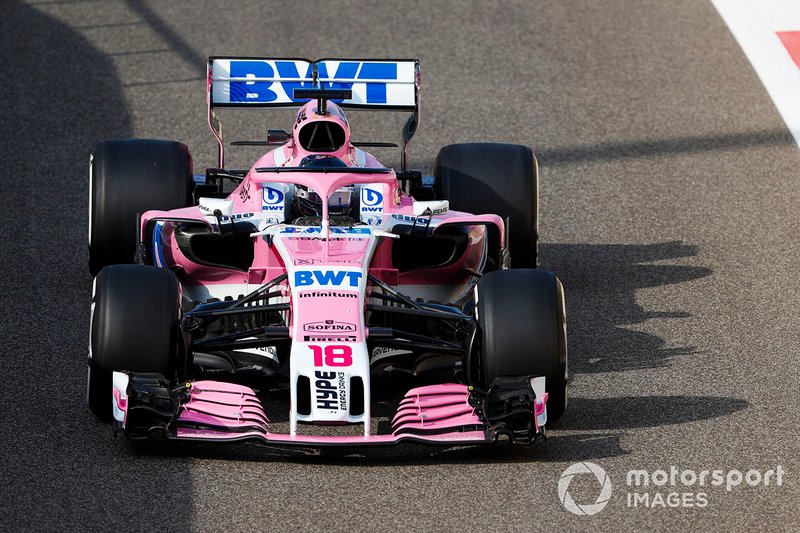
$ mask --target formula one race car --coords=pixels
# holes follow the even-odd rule
[[[419,124],[419,68],[417,60],[336,60],[210,58],[208,65],[208,123],[219,145],[218,167],[194,176],[187,147],[174,141],[117,140],[98,143],[90,160],[89,261],[94,280],[88,365],[88,405],[96,416],[110,420],[130,438],[240,441],[309,446],[394,444],[403,441],[442,444],[483,444],[502,438],[530,443],[564,412],[567,401],[566,321],[562,286],[554,274],[537,269],[538,167],[530,148],[505,144],[456,144],[441,149],[432,178],[407,168],[407,148]],[[232,144],[275,146],[247,170],[225,169],[222,130],[215,111],[219,107],[272,107],[301,106],[291,131],[270,130],[265,139]],[[401,171],[386,168],[363,148],[397,144],[354,142],[342,108],[411,111],[403,131]],[[390,421],[374,424],[375,383],[398,375],[414,385],[399,402]]]

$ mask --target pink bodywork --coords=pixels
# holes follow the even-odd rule
[[[234,201],[234,214],[261,213],[262,189],[265,183],[286,183],[302,185],[313,189],[322,197],[327,197],[341,187],[354,184],[386,184],[390,192],[386,214],[413,217],[413,199],[402,191],[393,172],[382,174],[345,174],[334,175],[315,173],[257,173],[256,168],[276,166],[274,161],[275,151],[284,150],[299,154],[289,158],[285,164],[301,160],[305,152],[290,141],[288,145],[279,147],[261,157],[252,167],[243,181],[228,198]],[[476,224],[471,233],[471,245],[460,260],[444,268],[423,269],[400,273],[391,263],[391,240],[384,240],[375,252],[370,265],[370,273],[395,286],[419,285],[449,285],[464,288],[469,277],[464,275],[465,269],[475,269],[483,254],[486,224],[496,226],[502,239],[505,234],[504,222],[499,216],[491,214],[475,215],[455,211],[433,216],[440,226],[452,224]],[[180,265],[177,275],[184,286],[201,285],[260,284],[285,273],[285,267],[279,255],[262,239],[255,239],[253,264],[246,272],[197,264],[192,262],[183,254],[169,231],[165,229],[162,233],[165,266]],[[206,224],[210,224],[197,206],[169,211],[147,211],[141,218],[141,234],[144,235],[150,220],[194,220]],[[367,156],[368,166],[373,168],[382,166],[371,156]]]
[[[457,297],[470,289],[476,278],[468,272],[480,270],[486,251],[487,225],[496,226],[502,243],[505,233],[504,220],[493,214],[475,215],[453,211],[418,218],[417,224],[425,227],[429,218],[434,231],[448,225],[470,225],[467,248],[459,259],[442,268],[429,268],[400,272],[392,263],[393,238],[380,238],[374,246],[376,228],[367,225],[366,236],[337,234],[334,227],[327,231],[328,203],[323,201],[322,228],[311,234],[306,229],[276,224],[281,250],[265,235],[253,237],[254,260],[246,271],[193,263],[181,250],[173,233],[180,222],[196,221],[214,228],[217,222],[195,206],[171,211],[148,211],[141,216],[141,234],[146,247],[153,237],[157,266],[174,270],[187,294],[196,300],[203,291],[230,290],[235,298],[281,275],[296,272],[300,264],[330,272],[357,272],[372,275],[408,295],[423,295],[433,287],[442,287]],[[267,417],[255,391],[245,386],[202,380],[191,384],[191,401],[182,405],[172,426],[176,438],[199,440],[230,440],[255,439],[270,443],[325,445],[393,444],[405,440],[434,443],[486,443],[495,438],[469,402],[470,392],[465,385],[449,384],[421,387],[407,392],[392,422],[391,435],[371,435],[369,428],[369,401],[362,416],[336,419],[347,422],[364,422],[364,436],[315,437],[298,434],[294,425],[291,434],[271,434]],[[259,158],[227,200],[233,200],[233,214],[245,220],[266,223],[269,213],[261,207],[267,184],[303,185],[326,199],[342,187],[354,185],[371,186],[381,191],[383,221],[406,223],[414,219],[414,200],[403,191],[394,172],[259,172],[258,168],[295,167],[308,154],[294,138]],[[293,339],[292,360],[308,366],[308,348],[322,349],[330,346],[304,346],[298,335],[311,324],[332,323],[354,324],[346,339],[333,345],[337,350],[352,342],[353,371],[346,375],[365,378],[366,396],[369,400],[369,354],[366,349],[365,306],[374,287],[363,274],[355,299],[313,296],[310,287],[297,287],[288,280],[278,286],[292,306],[285,319]],[[340,151],[326,154],[336,156],[349,167],[382,169],[380,162],[346,142]],[[333,104],[328,104],[332,114],[320,117],[314,113],[316,102],[311,101],[300,109],[305,121],[330,120],[343,124],[349,142],[349,128],[342,112]],[[145,234],[154,221],[158,222],[153,236]],[[308,421],[293,411],[292,420]],[[346,369],[327,366],[326,370],[341,371]],[[391,223],[381,225],[391,231]]]

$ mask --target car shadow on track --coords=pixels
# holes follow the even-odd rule
[[[292,462],[300,464],[327,464],[377,467],[396,465],[474,464],[567,461],[587,460],[620,456],[630,453],[620,447],[620,434],[551,436],[532,445],[501,442],[481,446],[439,447],[406,443],[394,446],[369,447],[291,448],[243,443],[231,444],[176,442],[163,442],[125,443],[131,455],[152,458],[186,458],[252,462]]]
[[[588,398],[570,398],[569,409],[559,423],[561,427],[573,430],[621,430],[637,428],[659,427],[714,418],[729,415],[747,408],[748,402],[740,398],[709,396],[682,396],[635,396],[587,399]]]
[[[646,310],[636,302],[636,290],[686,282],[711,275],[712,271],[706,267],[647,263],[697,255],[697,247],[677,241],[646,245],[596,244],[541,244],[539,248],[543,267],[556,273],[564,284],[566,296],[570,365],[570,373],[614,372],[666,366],[671,358],[699,352],[698,348],[693,346],[667,348],[665,340],[657,336],[623,328],[654,318],[689,318],[688,313],[679,310],[661,311]]]
[[[86,238],[89,152],[99,139],[129,137],[133,132],[132,119],[115,63],[76,28],[47,13],[51,11],[80,10],[84,6],[31,5],[13,0],[4,3],[0,26],[4,40],[0,56],[3,72],[0,89],[3,123],[3,151],[7,168],[1,184],[6,219],[13,222],[0,249],[0,302],[5,313],[0,326],[0,386],[4,392],[0,433],[4,457],[0,490],[4,523],[10,530],[191,529],[193,508],[189,467],[185,461],[160,462],[146,459],[134,462],[121,457],[108,425],[97,422],[88,411],[85,400],[88,321],[91,287],[86,260]],[[101,23],[111,9],[107,4],[93,11],[92,20]]]
[[[639,157],[658,157],[666,154],[695,153],[705,153],[711,150],[734,150],[756,146],[790,146],[794,144],[794,140],[787,129],[752,131],[718,135],[688,136],[637,142],[612,142],[608,143],[547,149],[535,152],[541,167],[552,167],[589,162],[600,162]]]

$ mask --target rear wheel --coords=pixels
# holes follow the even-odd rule
[[[539,195],[538,164],[530,148],[521,145],[488,143],[456,144],[443,147],[437,157],[435,167],[435,190],[438,198],[449,199],[451,209],[477,214],[491,213],[510,219],[508,248],[511,256],[511,267],[516,268],[537,268],[538,213]]]
[[[90,160],[89,237],[89,270],[94,276],[106,265],[132,263],[136,252],[136,215],[150,209],[167,210],[189,206],[192,202],[192,171],[191,158],[185,145],[172,141],[137,139],[103,141],[96,145]]]
[[[476,341],[466,363],[469,382],[486,390],[496,377],[545,376],[548,395],[548,422],[554,422],[563,414],[567,404],[567,364],[566,319],[562,285],[553,273],[536,269],[521,269],[486,273],[476,285]]]
[[[140,265],[114,265],[103,269],[95,279],[92,306],[87,385],[87,403],[93,413],[101,419],[110,419],[112,412],[112,371],[124,371],[158,373],[173,381],[185,372],[187,360],[180,321],[180,284],[171,271]]]

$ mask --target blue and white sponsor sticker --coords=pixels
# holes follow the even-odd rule
[[[302,103],[306,100],[294,100],[294,89],[312,88],[312,63],[302,60],[251,59],[214,59],[212,67],[212,103],[229,105]],[[384,106],[414,107],[416,103],[416,67],[414,61],[359,61],[325,60],[316,63],[320,84],[327,89],[351,89],[353,98],[333,102],[379,107]]]
[[[360,197],[360,221],[369,225],[380,225],[384,211],[384,188],[383,184],[367,184],[361,186]]]
[[[274,183],[265,183],[262,187],[262,213],[285,221],[286,204],[285,200],[286,194],[284,188],[284,184]]]

